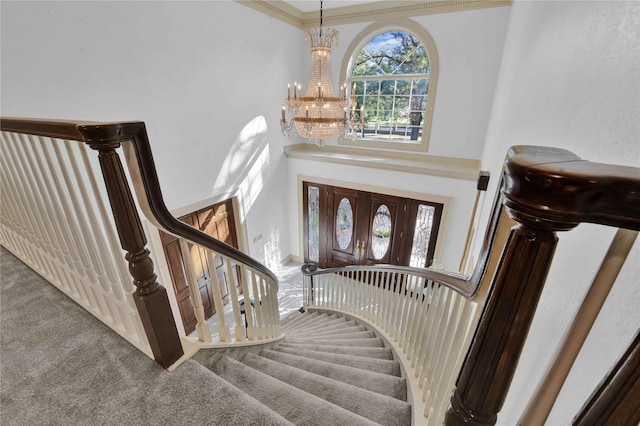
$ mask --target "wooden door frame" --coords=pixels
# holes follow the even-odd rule
[[[429,193],[421,193],[402,189],[398,189],[338,180],[314,176],[298,174],[296,184],[298,195],[298,235],[299,241],[297,261],[304,262],[305,256],[305,242],[303,188],[304,181],[325,185],[336,186],[386,195],[403,197],[433,203],[439,203],[443,205],[442,213],[439,230],[434,253],[434,259],[440,260],[444,251],[444,245],[446,238],[447,227],[450,215],[453,198]]]
[[[155,225],[147,220],[144,220],[144,225],[151,250],[151,257],[155,265],[158,276],[158,281],[166,288],[170,304],[176,324],[180,336],[186,336],[180,312],[175,293],[173,288],[171,274],[168,267],[163,248],[160,231]],[[175,217],[180,217],[190,213],[224,201],[231,198],[234,213],[233,218],[237,235],[239,249],[247,253],[248,243],[246,224],[240,221],[240,213],[239,194],[234,192],[230,194],[223,194],[207,198],[185,206],[170,210],[171,214]]]

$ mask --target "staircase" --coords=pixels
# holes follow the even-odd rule
[[[193,358],[229,383],[266,407],[282,418],[296,425],[376,425],[395,426],[411,424],[411,406],[407,401],[407,384],[391,349],[386,347],[384,340],[378,337],[364,325],[341,315],[317,311],[291,314],[283,322],[284,340],[267,348],[221,353],[217,351],[202,350]]]

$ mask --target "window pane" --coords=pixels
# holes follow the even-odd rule
[[[351,203],[347,198],[342,198],[339,204],[336,215],[336,235],[338,243],[340,249],[345,250],[349,245],[353,231],[353,215]]]
[[[383,95],[394,95],[395,91],[395,80],[384,80],[380,82],[381,84],[380,94]]]
[[[423,44],[413,35],[403,31],[393,31],[380,34],[372,38],[361,50],[357,55],[355,64],[351,75],[358,76],[366,76],[400,74],[429,73],[429,56]]]
[[[377,209],[372,226],[372,235],[371,242],[373,255],[376,260],[383,258],[387,251],[390,244],[390,240],[392,225],[390,211],[386,205],[382,205]]]
[[[308,186],[308,219],[309,223],[308,228],[309,239],[308,244],[309,260],[319,263],[319,187]]]
[[[372,141],[422,145],[424,129],[426,113],[431,114],[431,107],[427,110],[430,70],[430,60],[427,50],[417,37],[407,31],[397,30],[379,34],[370,39],[360,51],[352,56],[353,61],[352,76],[357,76],[354,89],[354,79],[349,83],[351,94],[354,104],[348,114],[354,127],[348,131],[348,137],[353,140],[361,140],[366,139]],[[362,115],[359,111],[361,107],[365,108]]]
[[[428,91],[428,80],[426,79],[421,79],[419,80],[414,80],[413,83],[413,91],[412,89],[413,94],[419,94],[426,95]]]
[[[373,95],[377,96],[379,92],[380,85],[380,81],[366,81],[365,88],[365,94],[368,95]]]
[[[411,82],[408,80],[397,80],[396,83],[396,95],[410,95],[411,86]]]
[[[433,219],[436,207],[420,204],[418,208],[416,223],[414,233],[413,242],[409,266],[416,267],[425,267],[426,262],[429,243],[432,227]]]
[[[405,115],[409,113],[409,97],[403,96],[401,97],[396,97],[395,100],[395,109],[398,110],[403,110],[403,111]]]
[[[376,96],[366,96],[364,102],[365,114],[372,111],[375,115],[375,112],[378,108],[378,97]]]

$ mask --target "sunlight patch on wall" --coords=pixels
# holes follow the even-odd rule
[[[254,166],[259,157],[263,152],[265,147],[268,146],[266,138],[267,130],[266,119],[262,116],[256,116],[245,125],[240,131],[235,141],[231,146],[221,167],[212,189],[212,195],[224,194],[229,195],[236,191]]]
[[[222,199],[234,196],[238,196],[240,210],[238,214],[241,222],[245,221],[246,215],[264,187],[264,182],[269,170],[270,155],[267,140],[267,126],[265,118],[260,115],[249,121],[240,131],[235,141],[229,149],[212,189],[212,195]]]
[[[278,229],[273,228],[270,232],[266,242],[263,247],[264,255],[264,262],[266,266],[270,269],[274,271],[279,271],[282,259],[280,248],[280,234]]]
[[[264,179],[268,171],[270,159],[269,146],[267,145],[262,150],[254,162],[239,186],[239,200],[241,207],[240,218],[242,222],[244,222],[246,214],[251,208],[264,186]]]

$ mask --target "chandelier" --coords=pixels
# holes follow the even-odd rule
[[[291,96],[291,85],[288,83],[286,105],[282,105],[281,127],[283,134],[290,136],[291,131],[294,126],[301,137],[316,141],[316,145],[323,146],[324,140],[337,138],[344,133],[348,125],[347,113],[354,99],[348,102],[346,96],[346,84],[340,87],[339,96],[335,95],[332,83],[330,57],[331,49],[337,42],[338,31],[331,29],[323,29],[322,0],[320,6],[320,27],[305,30],[305,42],[309,43],[311,48],[311,70],[306,94],[302,95],[302,86],[295,81],[293,85],[293,96]],[[294,116],[289,122],[286,118],[287,110]]]

